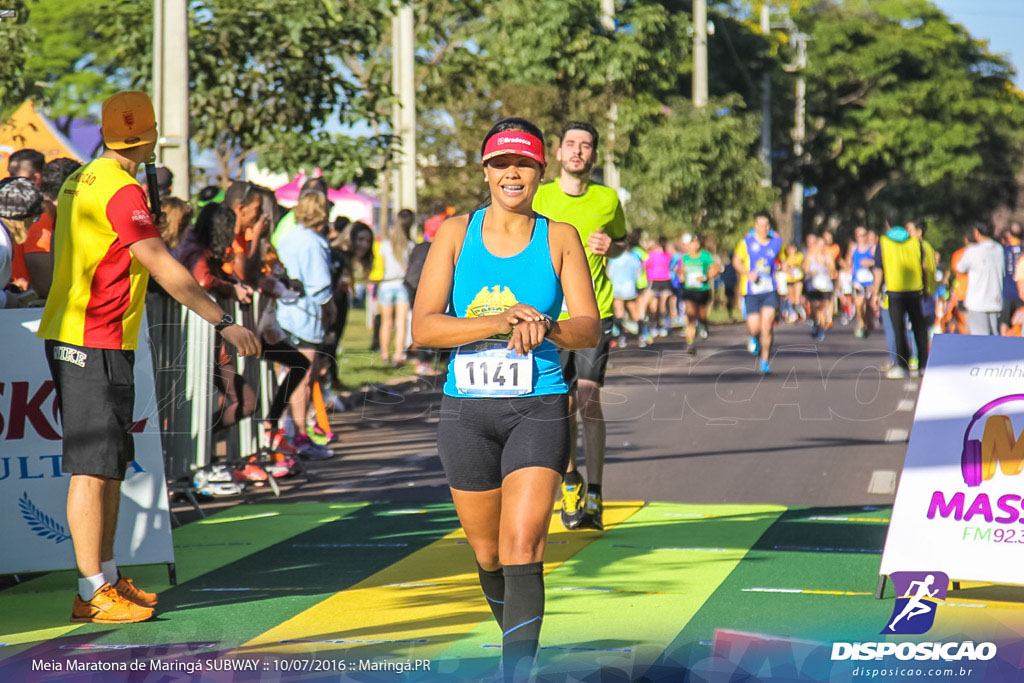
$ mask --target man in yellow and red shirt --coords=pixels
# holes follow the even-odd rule
[[[133,460],[134,357],[150,273],[167,293],[211,323],[243,355],[259,354],[259,343],[250,331],[237,325],[207,296],[185,268],[169,254],[155,226],[142,189],[135,177],[140,164],[151,159],[158,133],[152,104],[145,92],[129,91],[112,95],[102,106],[102,132],[105,149],[102,156],[72,174],[60,189],[53,239],[54,269],[52,285],[39,328],[56,391],[63,432],[62,472],[70,474],[66,513],[80,577],[71,615],[71,622],[128,623],[150,619],[158,596],[138,589],[117,571],[113,552],[121,485],[129,462]]]

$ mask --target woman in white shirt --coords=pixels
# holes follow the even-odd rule
[[[383,275],[377,290],[377,296],[381,315],[380,338],[381,357],[385,364],[389,364],[393,361],[395,366],[401,367],[406,361],[406,348],[407,324],[410,307],[409,294],[404,282],[408,261],[408,257],[413,245],[410,235],[415,221],[415,214],[410,210],[404,209],[398,213],[396,224],[389,229],[388,238],[381,242],[380,251],[383,262]],[[394,354],[390,356],[392,337],[394,337]]]

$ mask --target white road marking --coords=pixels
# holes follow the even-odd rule
[[[898,428],[890,428],[885,432],[884,441],[887,443],[895,443],[907,441],[909,434],[909,430]]]
[[[875,470],[872,473],[868,488],[868,493],[884,495],[890,495],[894,493],[896,488],[897,472],[890,470]]]

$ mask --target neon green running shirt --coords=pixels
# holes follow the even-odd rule
[[[624,213],[617,194],[612,188],[593,182],[589,183],[585,192],[579,196],[571,196],[562,191],[558,181],[554,180],[540,186],[533,200],[533,210],[553,220],[568,223],[576,227],[584,246],[595,287],[596,298],[601,318],[613,316],[613,286],[606,273],[607,257],[592,254],[586,247],[589,236],[596,230],[603,228],[605,233],[614,241],[624,239],[626,235],[626,225]],[[563,312],[563,318],[568,316]]]

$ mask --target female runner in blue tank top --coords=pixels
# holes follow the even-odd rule
[[[528,676],[536,653],[544,608],[543,555],[556,494],[567,466],[569,449],[567,387],[563,379],[556,347],[579,349],[597,345],[601,332],[598,310],[585,253],[576,228],[535,214],[531,205],[545,168],[542,131],[525,119],[511,118],[500,121],[486,135],[482,148],[483,174],[490,191],[490,204],[472,214],[453,217],[442,223],[426,260],[413,311],[413,338],[421,347],[455,347],[444,388],[438,434],[438,448],[461,524],[474,552],[483,593],[503,633],[502,664],[505,680],[523,680]],[[570,319],[557,321],[564,295]]]

